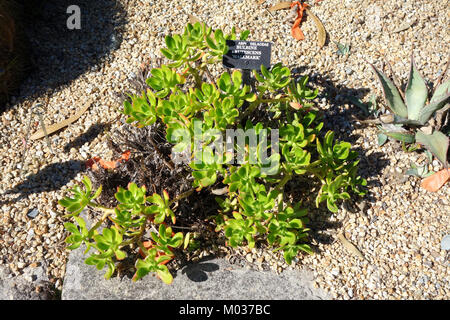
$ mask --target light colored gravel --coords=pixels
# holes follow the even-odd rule
[[[25,267],[45,260],[50,278],[60,289],[68,253],[64,250],[63,209],[56,203],[72,185],[81,179],[81,162],[93,156],[111,156],[105,142],[105,133],[79,147],[64,151],[64,146],[96,123],[112,121],[121,106],[116,96],[128,90],[128,82],[143,63],[155,63],[165,34],[181,32],[191,13],[212,27],[229,31],[233,25],[251,31],[250,39],[273,42],[272,63],[282,62],[310,76],[323,92],[332,92],[332,96],[320,95],[318,105],[328,112],[328,127],[339,126],[342,137],[353,137],[355,146],[368,161],[361,161],[362,170],[369,176],[370,191],[366,207],[359,213],[348,213],[343,209],[336,215],[327,214],[332,222],[344,223],[342,227],[316,232],[330,235],[330,243],[314,241],[321,253],[310,256],[300,256],[296,267],[309,267],[317,276],[316,285],[328,291],[337,299],[450,299],[450,266],[447,252],[440,250],[441,239],[449,233],[450,189],[446,186],[436,193],[429,193],[419,188],[419,179],[404,176],[410,161],[421,163],[426,159],[417,153],[406,154],[395,141],[378,148],[375,128],[354,128],[343,114],[357,108],[345,103],[345,95],[352,92],[368,98],[371,92],[381,96],[380,89],[366,60],[381,66],[380,54],[385,54],[402,81],[406,81],[411,52],[425,79],[435,80],[444,67],[449,53],[449,33],[450,7],[448,1],[382,0],[324,0],[311,9],[323,22],[328,33],[328,42],[324,48],[318,50],[315,27],[310,17],[301,25],[307,39],[299,42],[290,37],[290,24],[284,23],[289,11],[269,12],[265,9],[277,1],[267,1],[259,6],[255,0],[225,0],[220,2],[208,0],[165,1],[119,0],[125,11],[127,22],[121,29],[122,41],[118,49],[109,53],[103,61],[56,91],[50,97],[45,118],[46,125],[63,120],[76,112],[90,96],[95,103],[77,122],[50,137],[55,154],[51,154],[44,139],[30,143],[25,169],[28,182],[20,193],[4,194],[23,182],[19,168],[29,115],[29,104],[37,101],[32,99],[24,102],[18,96],[14,101],[22,101],[0,116],[0,263],[8,265],[13,275],[19,275]],[[263,267],[264,263],[279,271],[287,267],[275,253],[242,250],[246,261]],[[346,237],[358,247],[369,261],[362,261],[345,250],[339,241],[334,241],[336,232],[345,230]],[[335,41],[352,45],[348,57],[337,56]],[[21,90],[26,93],[36,91],[29,80]],[[40,212],[31,220],[26,213],[35,208]],[[391,32],[407,24],[413,25],[405,31]],[[76,60],[63,71],[70,74],[70,68],[77,68]],[[49,77],[48,70],[42,69],[40,73]],[[99,20],[98,24],[108,26],[109,22]],[[319,82],[321,77],[328,81]]]

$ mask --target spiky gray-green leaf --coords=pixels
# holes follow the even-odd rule
[[[422,144],[430,151],[446,166],[447,160],[447,153],[449,145],[449,138],[440,131],[435,131],[432,135],[428,135],[420,131],[417,131],[416,136],[416,141],[421,144]]]
[[[400,116],[407,119],[408,113],[407,109],[399,92],[396,87],[390,79],[383,73],[379,71],[372,65],[371,65],[375,72],[382,86],[386,101],[391,111]]]
[[[417,69],[413,57],[411,61],[410,73],[408,82],[405,93],[405,97],[407,106],[408,118],[410,120],[418,120],[420,115],[421,110],[424,106],[427,100],[428,92],[425,82]]]

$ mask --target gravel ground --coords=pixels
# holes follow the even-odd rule
[[[389,142],[381,148],[377,146],[376,127],[357,127],[348,116],[359,111],[347,102],[347,95],[356,95],[368,101],[369,92],[382,95],[367,61],[381,66],[381,55],[385,53],[401,81],[406,82],[411,52],[425,79],[434,80],[442,73],[448,56],[450,8],[448,1],[378,0],[322,0],[319,5],[312,5],[312,10],[323,22],[328,34],[327,44],[320,50],[317,45],[316,30],[312,19],[307,18],[302,27],[307,39],[299,42],[290,37],[290,23],[285,22],[288,11],[268,12],[267,8],[277,1],[269,0],[261,4],[253,0],[226,0],[219,2],[209,0],[163,1],[122,0],[118,1],[81,2],[90,9],[82,11],[83,21],[94,21],[97,30],[105,30],[98,44],[93,36],[90,43],[83,43],[85,33],[73,31],[73,46],[70,42],[48,45],[42,40],[52,38],[52,28],[43,28],[32,42],[37,52],[35,59],[38,69],[22,87],[20,96],[13,98],[11,108],[1,115],[0,128],[0,263],[8,266],[12,276],[21,275],[25,267],[46,264],[49,280],[60,290],[68,252],[64,250],[63,210],[56,202],[83,177],[83,162],[93,156],[111,157],[112,153],[106,146],[104,130],[97,130],[95,124],[111,122],[117,117],[121,102],[117,97],[129,88],[128,84],[142,64],[156,62],[165,34],[182,31],[191,13],[212,27],[228,31],[234,26],[251,31],[250,39],[273,42],[272,63],[281,62],[310,75],[312,80],[322,91],[317,103],[327,114],[327,127],[337,129],[340,137],[352,142],[361,155],[361,172],[369,181],[369,193],[360,209],[349,213],[344,205],[336,216],[313,208],[313,244],[319,253],[311,256],[300,256],[295,266],[286,266],[278,256],[265,250],[242,251],[243,263],[262,269],[308,268],[314,271],[317,286],[329,292],[337,299],[450,299],[450,265],[447,252],[440,249],[440,240],[449,233],[450,189],[447,185],[435,194],[420,189],[418,178],[403,176],[410,162],[425,163],[425,156],[417,153],[406,154],[396,142]],[[30,142],[23,174],[20,173],[24,139],[30,115],[30,104],[45,100],[42,91],[49,87],[57,87],[49,95],[44,120],[46,124],[58,122],[74,114],[90,98],[95,99],[91,107],[77,122],[50,137],[53,155],[44,139]],[[351,255],[334,236],[341,231],[365,255],[366,261]],[[350,44],[350,55],[338,56],[335,42]],[[109,17],[101,17],[105,6],[111,9]],[[59,56],[42,54],[55,51],[61,52]],[[439,163],[432,163],[429,169],[439,169]],[[33,131],[37,129],[37,117],[33,122]],[[101,46],[101,50],[93,50],[93,46]],[[234,252],[229,258],[237,259]],[[60,9],[64,1],[56,5]]]

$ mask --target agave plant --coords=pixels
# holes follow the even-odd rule
[[[382,86],[386,102],[388,107],[393,114],[380,116],[381,123],[380,130],[381,141],[387,136],[405,143],[418,143],[424,146],[430,151],[446,166],[447,162],[447,153],[449,145],[449,137],[445,134],[435,129],[431,123],[429,123],[436,111],[443,108],[448,102],[450,95],[450,80],[445,81],[436,88],[428,101],[428,89],[424,80],[420,74],[412,56],[409,78],[404,94],[396,86],[386,75],[372,66]]]

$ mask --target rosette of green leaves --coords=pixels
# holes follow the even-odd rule
[[[157,121],[156,112],[157,100],[154,94],[148,89],[147,92],[143,92],[141,96],[134,95],[130,95],[131,103],[127,100],[124,101],[124,107],[123,114],[127,115],[126,123],[130,123],[137,122],[139,127],[149,126]]]
[[[338,142],[334,145],[334,132],[328,131],[324,138],[323,145],[317,137],[317,150],[319,155],[319,159],[312,163],[309,170],[317,175],[321,180],[323,184],[316,199],[317,207],[321,202],[326,201],[328,209],[333,212],[337,212],[337,208],[336,201],[340,199],[349,199],[350,195],[345,191],[347,187],[351,187],[353,191],[361,195],[365,194],[365,190],[360,190],[358,186],[364,186],[367,184],[366,180],[357,175],[357,165],[359,161],[355,160],[358,156],[357,152],[351,150],[351,145],[347,142]]]
[[[84,242],[87,246],[86,252],[89,251],[90,247],[89,239],[93,236],[93,231],[89,231],[86,226],[86,222],[80,217],[75,216],[74,218],[78,225],[78,228],[75,224],[68,222],[64,224],[65,229],[71,233],[65,240],[66,244],[71,244],[67,248],[71,250],[77,249]]]
[[[329,177],[326,178],[326,183],[322,187],[319,194],[316,199],[317,208],[321,202],[326,201],[327,207],[331,212],[337,212],[338,208],[335,202],[340,199],[345,200],[350,199],[350,195],[346,192],[341,189],[347,186],[347,182],[344,176],[340,175],[333,180]]]
[[[167,66],[172,67],[177,67],[181,66],[190,55],[189,44],[189,40],[188,36],[176,34],[172,36],[166,36],[165,41],[167,48],[162,48],[161,51],[168,59],[175,61]]]
[[[311,253],[310,247],[306,244],[300,244],[297,242],[306,240],[309,229],[305,228],[305,223],[309,222],[306,216],[308,210],[299,208],[300,204],[298,204],[294,207],[288,207],[277,213],[276,218],[271,220],[268,226],[268,234],[267,239],[269,244],[273,245],[277,245],[277,248],[273,251],[284,250],[284,257],[287,263],[291,264],[292,260],[297,254],[299,250],[302,250]]]
[[[188,23],[184,31],[183,36],[186,37],[189,46],[202,50],[206,48],[205,37],[210,35],[212,31],[212,28],[208,28],[205,23],[196,22],[196,23],[192,25],[193,24]],[[196,57],[195,55],[193,59]]]
[[[304,128],[305,132],[305,137],[309,137],[313,135],[317,136],[323,127],[323,122],[321,122],[317,123],[319,118],[316,111],[309,111],[309,112],[305,114],[301,120],[300,120]],[[296,114],[294,114],[294,119],[298,119],[298,118]]]
[[[120,210],[130,211],[132,214],[137,215],[144,212],[146,200],[146,187],[142,186],[140,189],[135,183],[131,183],[128,185],[128,189],[126,189],[119,187],[114,197],[121,203],[116,207]]]
[[[260,177],[263,178],[269,182],[273,180],[272,176],[276,175],[280,172],[281,166],[280,167],[281,160],[281,156],[279,152],[273,152],[272,145],[268,145],[261,139],[257,146],[256,152],[255,153],[257,157],[257,161],[256,165],[260,168]],[[271,153],[269,157],[266,157],[270,150]]]
[[[150,250],[146,250],[146,257],[144,260],[140,259],[137,260],[135,266],[137,270],[133,277],[133,281],[137,281],[146,275],[151,272],[156,272],[160,279],[167,284],[172,284],[173,278],[167,267],[163,263],[167,261],[172,259],[172,257],[167,255],[159,255],[157,248],[151,248]]]
[[[141,227],[145,221],[146,217],[141,215],[139,215],[140,211],[136,214],[135,215],[132,211],[121,209],[116,208],[114,209],[115,213],[115,217],[112,217],[111,220],[118,226],[124,230],[124,232],[137,228]],[[125,235],[132,236],[136,234],[136,232],[129,232]]]
[[[102,190],[101,186],[94,192],[92,192],[92,183],[86,175],[81,182],[85,185],[85,190],[82,190],[80,186],[77,185],[71,189],[72,194],[73,192],[73,197],[65,197],[57,202],[61,205],[67,209],[71,214],[64,216],[67,217],[76,216],[93,200],[97,198],[100,194]]]
[[[118,260],[123,260],[127,256],[125,252],[119,249],[123,239],[122,235],[118,229],[114,227],[103,229],[102,234],[97,234],[93,236],[95,243],[91,246],[98,250],[99,254],[93,254],[84,261],[88,265],[95,265],[98,270],[102,270],[107,264],[108,270],[104,278],[109,279],[115,271],[114,257]]]
[[[163,223],[166,217],[171,217],[172,223],[176,223],[176,218],[174,212],[170,208],[170,200],[169,195],[165,189],[163,192],[163,197],[156,193],[151,196],[147,197],[147,201],[154,204],[145,208],[144,213],[147,215],[154,215],[154,223],[159,224]]]
[[[304,100],[312,100],[316,98],[318,94],[318,89],[313,89],[315,90],[310,89],[307,85],[309,78],[308,76],[302,76],[296,84],[293,80],[290,84],[289,89],[290,97],[292,97],[294,101],[298,102],[299,103],[304,107],[308,107],[312,106],[312,104]]]
[[[202,108],[202,104],[195,103],[195,97],[191,94],[185,94],[180,90],[170,95],[169,100],[171,104],[169,107],[183,119],[183,117],[190,117],[194,115]],[[167,106],[162,106],[165,107]]]
[[[175,61],[167,66],[176,68],[186,63],[198,60],[204,53],[203,51],[206,47],[205,37],[210,35],[212,29],[201,23],[198,22],[193,25],[189,23],[185,28],[183,35],[178,34],[171,36],[166,36],[165,38],[166,48],[162,48],[161,51],[168,59],[173,61]]]
[[[261,65],[261,71],[260,73],[253,69],[253,73],[256,79],[259,83],[258,88],[259,93],[263,93],[268,90],[271,92],[277,92],[281,89],[286,88],[291,81],[291,74],[289,68],[283,67],[281,63],[277,63],[269,70],[263,65]]]
[[[237,37],[236,28],[233,26],[230,34],[226,35],[225,38],[227,40],[237,40]],[[239,40],[247,40],[248,36],[249,36],[250,32],[249,30],[244,30],[240,33],[239,38]]]
[[[224,184],[229,184],[229,192],[232,193],[237,191],[249,193],[253,193],[257,192],[259,187],[255,179],[261,176],[261,170],[258,166],[247,163],[242,165],[238,168],[234,166],[229,168],[229,174],[226,175],[223,181]]]
[[[215,84],[210,84],[203,82],[201,85],[201,89],[195,88],[192,92],[198,100],[202,105],[203,107],[210,106],[214,103],[214,101],[218,100],[220,96],[220,93],[214,85]]]
[[[191,124],[190,123],[186,126],[185,122],[175,119],[167,124],[166,134],[166,138],[169,142],[174,144],[173,151],[178,152],[182,152],[186,150],[191,151],[192,147],[192,138],[189,137],[194,137],[194,132]]]
[[[163,224],[160,224],[158,233],[151,232],[151,236],[156,244],[154,247],[170,256],[174,255],[173,254],[171,248],[176,248],[180,247],[183,243],[183,232],[173,233],[173,232],[171,227],[167,227]]]
[[[347,142],[339,141],[334,144],[334,135],[335,135],[333,131],[328,131],[325,135],[322,144],[319,138],[316,139],[317,151],[319,155],[319,160],[317,160],[322,166],[323,172],[322,177],[326,176],[329,172],[333,172],[341,170],[345,165],[347,161],[354,160],[358,154],[354,151],[351,150],[351,144]]]
[[[167,96],[170,92],[175,90],[178,85],[185,83],[185,79],[182,75],[178,74],[175,70],[165,65],[162,65],[161,68],[155,68],[150,71],[152,76],[147,79],[146,82],[152,89],[156,90],[155,95],[159,98],[163,98]]]
[[[227,40],[237,40],[236,30],[233,26],[231,33],[227,35],[224,35],[223,31],[219,29],[214,32],[213,36],[207,35],[205,37],[206,43],[209,49],[209,53],[211,56],[220,57],[224,55],[228,52],[228,47],[226,43]],[[250,34],[249,30],[245,30],[240,33],[240,40],[246,40]]]
[[[242,73],[238,70],[234,70],[231,76],[228,72],[224,72],[220,77],[217,82],[217,87],[222,91],[221,98],[229,97],[233,97],[234,103],[237,108],[241,107],[244,101],[253,102],[255,101],[257,97],[256,94],[250,92],[250,87],[247,85],[242,85]]]
[[[225,97],[227,98],[215,100],[213,105],[214,107],[209,109],[204,115],[204,120],[207,125],[215,128],[221,130],[226,130],[227,126],[234,123],[236,118],[239,116],[239,111],[235,107],[234,103],[233,98],[229,97]]]
[[[218,29],[217,29],[211,38],[208,34],[205,38],[206,42],[206,43],[209,49],[209,54],[213,56],[217,56],[220,57],[224,55],[228,52],[228,47],[226,44],[226,40],[222,30]]]
[[[409,77],[403,99],[396,85],[383,73],[378,70],[372,65],[374,71],[381,84],[388,107],[394,114],[393,125],[405,125],[413,128],[416,133],[406,132],[392,132],[385,124],[379,139],[384,142],[386,136],[407,143],[413,143],[416,141],[424,145],[430,151],[446,166],[447,160],[447,153],[449,142],[449,138],[442,133],[438,131],[431,134],[425,134],[415,128],[426,125],[436,111],[444,107],[450,97],[450,80],[448,80],[436,88],[427,105],[428,95],[428,89],[426,84],[415,64],[412,56],[411,61]]]
[[[257,234],[257,229],[254,222],[255,222],[253,218],[244,218],[241,214],[237,212],[233,212],[234,219],[229,219],[225,221],[225,235],[228,239],[230,247],[236,247],[242,244],[246,240],[248,244],[249,248],[253,248],[255,244],[254,236]]]
[[[158,108],[157,109],[157,113],[158,117],[162,120],[162,122],[169,126],[172,123],[176,122],[180,122],[184,124],[186,121],[186,117],[181,114],[183,113],[179,112],[184,110],[176,110],[178,109],[175,109],[181,107],[175,103],[173,102],[175,101],[165,100],[159,100]]]
[[[227,163],[231,160],[231,156],[229,153],[225,153],[222,155],[218,153],[214,153],[212,149],[208,145],[203,149],[199,150],[195,150],[194,155],[194,159],[189,165],[193,170],[192,175],[194,178],[193,186],[198,188],[198,190],[213,184],[217,181],[218,173],[224,174],[225,172],[223,165]]]
[[[254,218],[256,220],[269,220],[274,216],[272,211],[275,206],[275,201],[277,193],[273,191],[271,192],[267,192],[266,187],[261,184],[257,184],[254,186],[255,192],[241,192],[238,198],[239,204],[242,209],[242,214],[248,217]]]
[[[282,164],[287,172],[295,171],[298,174],[304,174],[308,165],[310,164],[311,157],[311,153],[304,149],[315,140],[315,136],[314,132],[306,136],[304,126],[296,119],[290,123],[283,125],[280,129],[280,137],[282,153],[286,161]]]

